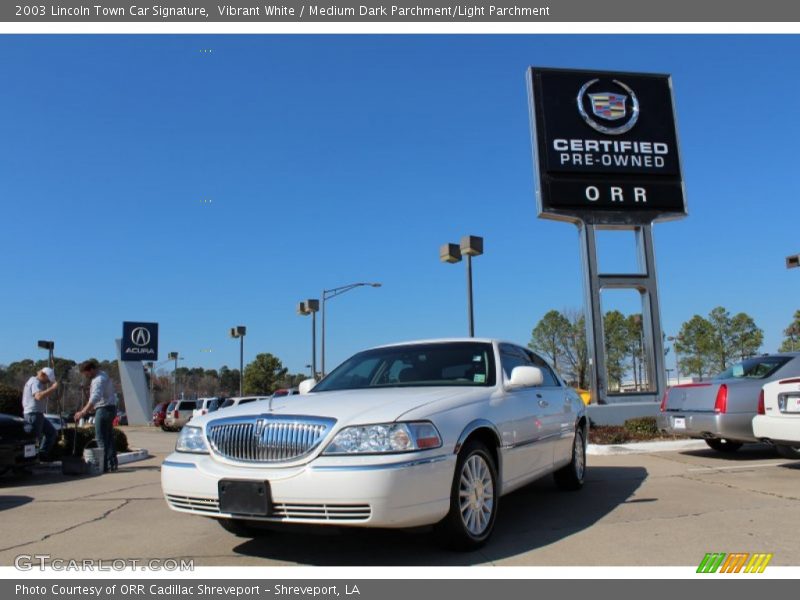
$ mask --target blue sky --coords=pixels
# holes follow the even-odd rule
[[[238,365],[238,344],[226,336],[231,325],[246,324],[245,360],[264,350],[278,355],[293,372],[310,362],[310,321],[294,314],[297,301],[354,281],[380,281],[382,289],[357,289],[328,304],[328,368],[363,347],[407,339],[465,334],[465,266],[439,263],[438,246],[467,234],[484,235],[486,254],[475,260],[476,333],[526,343],[537,320],[550,308],[581,307],[582,293],[577,232],[572,225],[536,219],[525,74],[528,65],[661,72],[673,74],[690,217],[654,226],[663,322],[666,333],[675,334],[684,320],[719,305],[750,313],[765,331],[764,351],[775,350],[796,308],[799,272],[785,270],[784,256],[800,251],[797,222],[800,79],[795,76],[799,36],[543,36],[539,35],[477,36],[18,36],[0,36],[3,88],[0,94],[0,200],[3,218],[0,248],[5,274],[0,292],[0,364],[38,355],[36,339],[51,338],[61,356],[111,358],[123,319],[160,322],[160,352],[181,351],[187,366]],[[612,271],[632,263],[632,237],[607,234],[600,249],[602,262]]]

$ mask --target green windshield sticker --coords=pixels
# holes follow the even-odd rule
[[[484,383],[486,378],[485,374],[475,374],[474,377],[474,382],[477,383]]]

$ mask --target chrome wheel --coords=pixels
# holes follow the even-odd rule
[[[481,455],[473,454],[463,465],[460,478],[459,494],[460,512],[462,521],[467,530],[474,536],[481,536],[486,530],[490,523],[494,508],[494,488],[492,476],[489,466]]]
[[[573,451],[573,458],[576,477],[580,480],[583,480],[585,472],[585,445],[582,432],[578,432],[576,435]]]
[[[466,442],[458,455],[451,484],[449,512],[437,525],[435,529],[441,542],[450,549],[461,551],[472,551],[484,545],[492,534],[498,510],[498,477],[496,464],[491,450],[481,441],[473,439]]]
[[[559,488],[566,490],[579,490],[583,487],[586,468],[586,441],[585,430],[580,425],[576,428],[573,440],[571,459],[569,463],[553,473],[554,479]]]

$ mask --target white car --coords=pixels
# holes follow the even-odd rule
[[[204,398],[198,398],[196,402],[197,407],[193,411],[192,419],[220,409],[221,399],[217,397],[206,397]]]
[[[245,396],[241,397],[236,397],[226,398],[220,405],[219,409],[227,409],[233,407],[258,401],[269,400],[271,396]]]
[[[258,522],[273,521],[370,527],[408,527],[434,524],[448,547],[473,550],[487,541],[495,523],[499,497],[552,472],[559,487],[572,490],[583,487],[588,422],[583,401],[538,355],[520,346],[495,340],[473,338],[423,341],[374,348],[351,357],[308,392],[313,380],[301,383],[301,396],[242,406],[200,417],[182,430],[174,452],[162,463],[162,490],[171,509],[218,519],[223,528],[242,536],[258,535]]]
[[[758,414],[752,419],[752,425],[755,436],[760,440],[769,442],[775,445],[778,452],[784,457],[794,459],[800,459],[800,377],[773,381],[763,386],[759,403]]]

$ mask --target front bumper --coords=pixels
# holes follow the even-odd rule
[[[216,460],[210,455],[172,453],[162,464],[161,475],[162,489],[168,504],[173,510],[214,517],[231,517],[270,521],[370,527],[410,527],[431,524],[440,521],[449,511],[451,486],[457,457],[439,449],[421,455],[366,456],[356,457],[319,457],[304,465],[289,467],[233,465]],[[218,482],[223,479],[269,481],[271,491],[272,511],[268,517],[246,517],[219,512]]]
[[[669,411],[660,413],[657,417],[658,428],[670,434],[705,439],[711,438],[733,440],[745,442],[757,442],[758,440],[753,432],[752,421],[755,414],[745,413],[726,413],[683,411]],[[685,428],[675,427],[676,419],[684,419]]]
[[[32,466],[38,462],[38,456],[34,450],[33,456],[25,457],[25,450],[26,446],[33,446],[35,450],[35,439],[30,440],[22,440],[6,441],[0,442],[0,470],[8,467],[17,468]]]
[[[796,445],[800,444],[800,418],[794,417],[775,417],[764,415],[758,415],[753,418],[752,425],[753,431],[756,438],[781,445]]]

